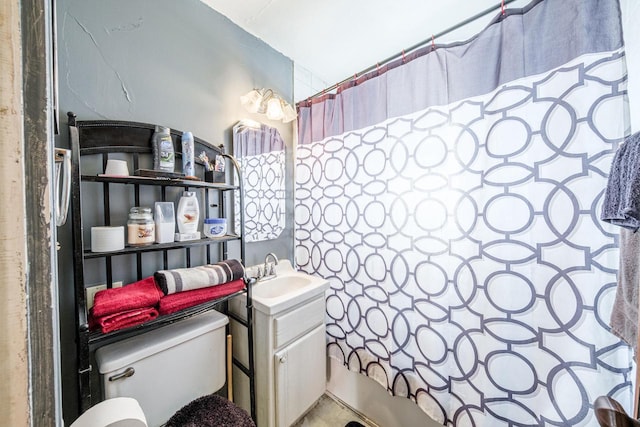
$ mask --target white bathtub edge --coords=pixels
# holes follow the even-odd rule
[[[373,380],[363,375],[350,371],[341,362],[328,356],[327,369],[328,378],[327,385],[327,391],[355,411],[376,424],[380,427],[396,427],[401,426],[424,427],[440,427],[441,425],[428,417],[415,403],[408,399],[391,396],[386,390]]]

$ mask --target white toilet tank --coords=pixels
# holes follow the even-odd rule
[[[150,427],[160,426],[168,420],[175,412],[194,399],[218,391],[225,383],[225,326],[228,322],[228,317],[214,310],[145,333],[137,336],[104,346],[96,350],[95,356],[101,377],[105,399],[116,397],[132,397],[138,401],[146,417]]]

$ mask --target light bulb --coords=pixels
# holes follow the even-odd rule
[[[246,110],[252,113],[256,113],[258,112],[263,98],[261,93],[258,90],[254,89],[242,96],[240,98],[241,103]]]
[[[268,100],[267,105],[266,114],[268,119],[273,120],[281,120],[284,115],[280,99],[274,96]]]
[[[296,111],[295,110],[290,104],[286,103],[285,104],[283,111],[283,116],[282,120],[285,124],[286,123],[290,122],[296,119],[297,115]]]

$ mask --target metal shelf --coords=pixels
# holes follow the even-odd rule
[[[232,163],[231,174],[238,174],[238,185],[189,179],[134,175],[121,177],[113,176],[80,174],[83,155],[100,155],[105,167],[110,154],[126,155],[133,165],[133,170],[140,170],[140,165],[148,163],[142,157],[151,155],[150,140],[156,125],[135,122],[100,120],[92,121],[77,121],[75,115],[69,111],[68,123],[72,152],[72,189],[71,194],[76,325],[77,354],[76,367],[80,411],[84,412],[96,402],[92,390],[92,352],[101,346],[144,333],[221,306],[226,312],[227,301],[237,295],[247,294],[247,320],[242,324],[247,327],[248,366],[239,365],[249,378],[251,414],[255,420],[255,387],[253,350],[252,291],[252,282],[247,283],[244,290],[173,313],[159,317],[149,322],[107,333],[89,330],[85,290],[85,261],[92,259],[104,264],[105,284],[113,284],[114,266],[118,263],[112,257],[129,256],[136,264],[138,281],[142,278],[143,252],[161,252],[166,270],[169,251],[184,250],[186,267],[191,267],[191,248],[207,246],[206,254],[198,260],[198,264],[213,262],[209,246],[218,245],[215,260],[229,259],[227,242],[239,241],[239,260],[245,262],[244,226],[242,188],[239,165],[235,158],[225,153],[222,146],[216,146],[194,136],[194,143],[198,151],[203,151],[211,158],[221,156]],[[224,192],[233,191],[239,198],[241,228],[238,235],[228,234],[219,238],[202,238],[197,240],[156,244],[145,246],[127,246],[121,250],[110,252],[90,252],[84,238],[82,207],[83,192],[93,191],[92,185],[83,187],[82,183],[99,183],[102,187],[103,203],[97,209],[102,212],[104,224],[110,225],[113,206],[110,202],[110,184],[134,186],[134,204],[139,203],[141,188],[147,186],[161,187],[161,200],[165,201],[165,190],[169,187],[198,188],[217,191],[218,204],[211,204],[209,191],[204,192],[204,206],[217,207],[219,216],[226,215],[234,207],[226,205]],[[172,129],[171,134],[174,146],[178,146],[182,132]],[[204,175],[205,164],[196,160],[196,165]],[[238,250],[237,245],[233,245],[233,252]],[[241,362],[234,358],[234,365]],[[182,154],[176,150],[177,157]]]
[[[203,303],[199,305],[166,315],[161,316],[151,321],[138,325],[104,334],[99,331],[90,331],[88,335],[88,342],[91,347],[102,345],[137,335],[175,322],[213,309],[230,299],[236,296],[244,294],[248,291],[245,289],[223,297]]]
[[[81,178],[82,182],[114,183],[140,185],[147,185],[169,187],[202,188],[224,191],[237,190],[238,186],[221,183],[214,183],[202,181],[185,179],[170,179],[143,177],[135,176],[119,177],[100,175],[82,175]]]
[[[84,249],[84,259],[92,259],[139,253],[161,251],[177,249],[183,249],[193,247],[226,242],[236,240],[241,240],[240,236],[233,234],[228,234],[223,237],[215,238],[204,238],[196,240],[177,242],[164,243],[160,244],[155,243],[150,245],[140,246],[127,246],[121,250],[109,252],[93,252],[88,249]]]

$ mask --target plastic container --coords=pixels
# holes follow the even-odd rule
[[[174,202],[155,202],[155,211],[154,215],[156,235],[155,239],[156,243],[168,243],[174,241],[175,225],[175,221]]]
[[[174,172],[175,166],[175,156],[173,144],[169,128],[160,126],[156,126],[155,131],[152,137],[152,143],[154,166],[155,170],[167,172]]]
[[[177,212],[177,221],[179,233],[184,234],[196,233],[199,225],[199,204],[194,192],[185,191],[179,202]]]
[[[194,140],[193,136],[191,132],[184,132],[182,136],[182,172],[187,176],[195,176],[194,165]]]
[[[147,207],[131,207],[129,214],[129,218],[127,224],[127,228],[128,244],[134,246],[139,246],[153,244],[155,240],[155,224],[151,212],[151,208]]]
[[[226,218],[208,218],[204,220],[203,231],[206,236],[210,238],[215,238],[225,236],[227,231],[227,223]]]

